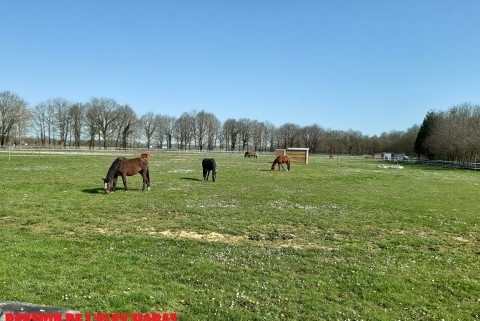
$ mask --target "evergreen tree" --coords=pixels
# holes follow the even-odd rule
[[[421,126],[418,132],[417,137],[415,141],[414,150],[418,155],[424,155],[431,158],[432,154],[429,148],[425,143],[426,139],[431,135],[435,125],[438,115],[433,111],[429,111],[425,117]]]

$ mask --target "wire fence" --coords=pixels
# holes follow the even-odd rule
[[[476,170],[474,171],[480,170],[480,163],[478,162],[461,162],[455,161],[433,160],[419,160],[415,162],[417,163],[416,164],[427,166],[433,166],[455,169]]]
[[[174,153],[198,155],[205,155],[218,154],[234,156],[243,156],[245,151],[228,151],[219,149],[211,150],[191,150],[169,149],[157,149],[135,148],[121,149],[112,147],[106,149],[100,148],[94,149],[90,149],[86,147],[81,148],[53,146],[44,147],[42,146],[24,146],[20,147],[8,146],[0,147],[0,156],[7,157],[24,155],[27,156],[68,156],[81,155],[86,156],[90,155],[95,156],[116,156],[120,155],[125,156],[139,156],[144,153],[149,153],[153,156],[163,154]],[[369,163],[376,162],[402,164],[413,164],[427,166],[457,169],[480,171],[480,162],[465,162],[438,160],[413,159],[403,160],[404,161],[377,159],[370,155],[350,155],[314,154],[309,154],[313,157],[329,159],[334,163],[341,164],[350,163]],[[273,157],[275,152],[262,152],[259,156]]]

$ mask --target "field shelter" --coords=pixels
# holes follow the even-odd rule
[[[286,154],[290,159],[292,163],[303,164],[308,164],[309,156],[309,148],[287,148]]]

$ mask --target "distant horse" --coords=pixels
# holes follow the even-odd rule
[[[120,175],[122,178],[125,191],[128,191],[126,176],[132,176],[138,173],[142,175],[143,180],[143,184],[142,191],[144,191],[146,186],[149,191],[150,189],[150,178],[149,173],[148,162],[146,159],[142,158],[127,159],[124,157],[118,157],[112,164],[108,170],[106,178],[103,179],[104,183],[104,189],[107,194],[116,190],[117,177]]]
[[[252,158],[251,157],[257,158],[258,156],[257,152],[247,152],[249,151],[245,152],[244,157]]]
[[[274,170],[277,163],[278,165],[278,170],[280,170],[280,165],[285,172],[285,170],[283,164],[287,164],[287,171],[291,170],[290,169],[290,164],[291,162],[289,157],[287,156],[277,156],[273,162],[271,168],[271,170]]]
[[[203,176],[204,180],[207,181],[208,181],[208,179],[210,171],[212,172],[212,179],[214,183],[216,180],[216,163],[214,159],[212,158],[206,158],[202,160]]]

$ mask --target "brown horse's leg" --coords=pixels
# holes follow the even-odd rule
[[[142,190],[143,191],[145,190],[147,179],[146,175],[146,171],[144,170],[140,172],[142,176],[143,181]]]
[[[146,171],[147,183],[147,190],[150,190],[150,181],[149,170],[148,167]]]
[[[121,177],[122,175],[122,179],[124,187],[125,193],[128,189],[127,180],[126,174],[122,174]]]

